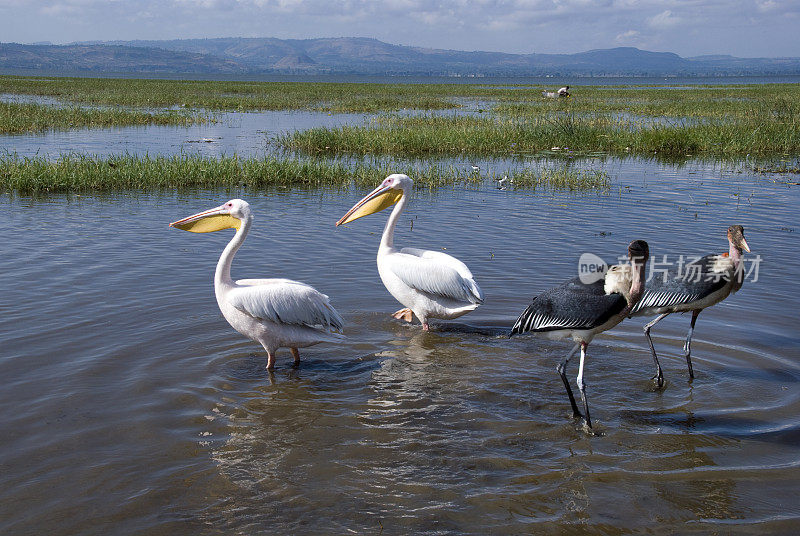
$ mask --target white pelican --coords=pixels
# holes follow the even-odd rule
[[[432,318],[451,319],[459,317],[473,310],[483,302],[483,294],[466,265],[455,258],[442,252],[410,248],[396,249],[393,243],[395,225],[405,207],[414,182],[405,174],[391,174],[378,187],[353,206],[336,224],[338,226],[379,211],[396,204],[387,221],[378,250],[377,263],[380,277],[386,288],[405,307],[391,315],[411,323],[413,313],[420,321],[424,331],[429,329],[428,320]]]
[[[586,283],[579,277],[571,279],[559,286],[545,291],[538,295],[518,318],[509,336],[530,331],[543,333],[547,338],[554,339],[572,338],[577,344],[559,364],[557,370],[564,384],[575,418],[583,416],[588,429],[592,427],[583,377],[587,346],[597,334],[613,328],[625,318],[639,301],[644,291],[645,275],[645,265],[649,256],[649,245],[641,239],[629,243],[628,252],[632,264],[611,266],[604,277],[592,283]],[[580,347],[581,355],[577,382],[584,408],[584,416],[578,409],[568,380],[565,374],[566,365]]]
[[[703,309],[715,305],[740,289],[743,283],[743,251],[750,252],[741,224],[728,227],[727,234],[730,252],[722,255],[710,254],[679,267],[674,265],[670,267],[664,277],[658,276],[653,278],[640,301],[632,311],[631,316],[645,316],[660,315],[643,327],[657,369],[654,377],[659,387],[663,386],[663,373],[650,334],[651,327],[673,312],[692,312],[690,326],[684,346],[684,353],[688,368],[690,379],[694,377],[691,359],[691,341],[697,318]]]
[[[275,354],[278,348],[287,347],[291,350],[295,364],[299,363],[299,349],[323,342],[332,342],[342,339],[343,320],[329,302],[328,297],[306,284],[286,279],[244,279],[233,282],[230,273],[233,257],[244,241],[253,221],[253,215],[248,203],[240,199],[233,199],[220,206],[171,223],[171,227],[198,233],[212,232],[227,229],[235,229],[236,233],[224,250],[217,264],[214,280],[216,298],[222,314],[235,330],[262,345],[268,354],[267,370],[273,370],[275,362]]]

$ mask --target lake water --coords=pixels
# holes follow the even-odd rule
[[[479,187],[417,191],[397,230],[396,244],[446,250],[467,263],[486,294],[486,304],[454,322],[435,322],[429,334],[389,317],[399,307],[379,281],[374,257],[387,212],[335,229],[334,222],[366,192],[353,190],[124,192],[107,195],[62,195],[37,198],[0,194],[0,232],[4,239],[0,357],[0,438],[0,534],[375,534],[664,533],[794,533],[800,527],[800,335],[797,329],[800,268],[793,255],[800,247],[796,212],[800,191],[783,177],[753,175],[746,166],[694,161],[672,165],[637,159],[599,159],[583,164],[607,171],[614,185],[608,194],[499,190],[488,180]],[[585,373],[597,436],[588,436],[573,418],[555,367],[571,344],[504,335],[535,294],[576,274],[578,256],[587,250],[613,262],[634,238],[646,239],[654,256],[726,252],[725,229],[732,224],[742,224],[760,271],[735,295],[700,315],[692,347],[696,378],[690,383],[681,349],[690,319],[677,314],[653,329],[667,382],[661,391],[651,382],[652,362],[641,328],[646,319],[628,320],[591,344]],[[288,277],[309,283],[328,295],[346,321],[346,342],[305,348],[299,368],[292,367],[289,352],[279,353],[274,375],[265,371],[266,353],[231,329],[217,310],[211,282],[216,261],[231,234],[194,235],[169,228],[168,223],[233,197],[247,198],[256,213],[255,225],[233,264],[234,277]],[[216,136],[236,141],[235,129],[225,124],[171,130],[162,141],[162,150],[172,152],[174,140]],[[155,127],[128,144],[140,129],[120,129],[118,150],[145,153]],[[284,113],[257,129],[271,133],[304,118],[303,113]],[[96,131],[79,131],[64,148],[109,154],[79,142]],[[26,139],[44,155],[59,154],[47,135]],[[249,136],[235,152],[258,154],[265,136]],[[217,155],[223,141],[189,144]],[[482,161],[483,173],[508,164]],[[26,137],[1,138],[2,147]]]

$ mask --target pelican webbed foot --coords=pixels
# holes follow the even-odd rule
[[[409,308],[405,308],[400,310],[399,310],[392,314],[395,319],[402,320],[411,323],[413,318],[413,311]]]

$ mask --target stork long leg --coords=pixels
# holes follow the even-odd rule
[[[586,385],[583,379],[584,365],[585,363],[587,343],[581,342],[580,344],[581,354],[578,377],[577,375],[577,382],[580,392],[584,408],[584,418],[587,425],[591,430],[592,426],[585,390]]]
[[[694,379],[693,369],[691,359],[691,341],[697,318],[701,311],[702,310],[692,310],[692,316],[689,329],[684,347],[685,358],[686,358],[690,378]]]
[[[565,373],[566,367],[569,361],[574,355],[580,347],[580,344],[576,344],[574,347],[560,363],[557,367],[557,370],[564,384],[573,412],[574,417],[583,417],[578,408],[572,391]]]
[[[268,360],[268,362],[266,368],[267,370],[271,371],[274,369],[275,363],[275,353],[271,351],[267,350]]]
[[[295,366],[299,366],[300,362],[300,357],[298,349],[294,347],[293,347],[291,348],[290,348],[292,355],[294,359],[294,364]]]
[[[671,313],[663,313],[654,320],[644,326],[643,330],[648,341],[656,368],[656,374],[651,378],[656,380],[659,388],[663,386],[664,379],[663,378],[663,372],[661,367],[650,335],[650,331],[653,326]]]

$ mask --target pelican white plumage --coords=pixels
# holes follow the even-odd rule
[[[398,219],[405,207],[413,187],[413,180],[403,174],[391,174],[378,187],[358,202],[337,222],[338,226],[379,211],[396,204],[387,221],[378,250],[377,263],[380,277],[386,288],[405,308],[394,313],[393,317],[412,322],[412,314],[418,316],[424,331],[429,329],[428,318],[455,319],[477,308],[483,301],[483,294],[467,266],[456,258],[442,252],[410,248],[396,249],[393,243],[394,230]]]
[[[214,280],[216,298],[222,314],[235,330],[262,345],[268,354],[267,370],[274,369],[276,351],[280,348],[290,348],[295,364],[299,363],[299,349],[323,342],[334,342],[343,338],[341,332],[344,322],[330,303],[328,297],[307,284],[286,279],[245,279],[233,281],[230,274],[233,257],[241,246],[252,224],[253,216],[249,203],[240,199],[233,199],[217,207],[171,223],[171,227],[198,233],[212,232],[227,229],[235,229],[236,233],[224,250],[217,264]]]

